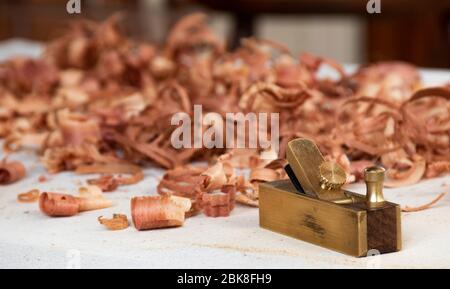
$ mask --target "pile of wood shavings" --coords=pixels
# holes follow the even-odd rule
[[[423,88],[416,67],[398,62],[378,63],[362,67],[352,74],[347,74],[341,65],[329,59],[306,54],[295,57],[281,44],[259,39],[243,39],[238,49],[230,52],[207,25],[205,15],[197,13],[185,17],[174,26],[162,47],[133,40],[121,32],[119,14],[102,23],[87,21],[76,22],[65,35],[49,43],[43,56],[38,59],[14,58],[0,64],[0,138],[4,138],[4,148],[7,153],[30,147],[35,147],[49,173],[68,171],[108,174],[90,182],[108,192],[120,186],[139,182],[143,177],[141,168],[149,163],[169,169],[158,188],[158,193],[179,195],[190,198],[193,203],[191,214],[204,210],[205,214],[215,216],[228,215],[232,209],[234,200],[254,206],[258,204],[257,183],[285,178],[280,160],[268,163],[261,160],[261,154],[271,153],[258,149],[248,151],[198,148],[174,149],[169,138],[176,127],[170,124],[171,116],[178,111],[193,115],[193,104],[202,104],[204,112],[213,111],[224,115],[228,112],[280,112],[280,152],[273,159],[283,159],[288,140],[304,136],[315,141],[328,160],[334,160],[344,167],[349,177],[348,182],[358,181],[365,166],[376,163],[388,168],[387,185],[394,187],[414,184],[423,179],[450,173],[450,86]],[[205,160],[222,166],[221,170],[182,167],[195,160]],[[325,65],[331,67],[339,76],[338,80],[318,78],[318,70]],[[252,168],[250,179],[235,176],[230,169]],[[2,163],[3,181],[10,182],[13,170]],[[224,186],[234,186],[236,196],[222,197]],[[218,195],[216,202],[204,193]],[[116,174],[130,174],[129,179]]]

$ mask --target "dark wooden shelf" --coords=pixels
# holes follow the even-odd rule
[[[350,15],[362,18],[366,21],[365,30],[366,62],[386,60],[401,60],[411,62],[420,66],[450,68],[450,0],[434,0],[430,1],[418,0],[381,0],[381,14],[369,14],[366,9],[368,0],[239,0],[232,1],[222,0],[196,0],[195,2],[211,9],[232,14],[234,18],[233,46],[238,46],[240,37],[246,37],[256,34],[255,23],[258,15],[265,14],[297,15],[299,16],[317,14]]]

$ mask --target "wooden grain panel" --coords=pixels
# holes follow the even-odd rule
[[[10,37],[11,35],[11,31],[10,18],[8,15],[8,6],[4,3],[0,3],[0,39],[5,39]]]
[[[373,62],[387,60],[399,60],[411,62],[419,66],[430,67],[441,67],[446,68],[450,67],[450,39],[448,31],[448,26],[450,22],[450,9],[448,5],[446,9],[423,10],[423,13],[388,17],[372,17],[368,19],[366,39],[367,41],[367,53],[368,61]]]
[[[401,210],[399,205],[387,202],[383,207],[367,210],[367,234],[368,250],[375,249],[382,253],[389,253],[401,250],[401,245],[402,241],[401,236]],[[353,205],[352,206],[363,209],[367,207],[362,203]]]
[[[82,1],[82,14],[71,14],[67,13],[66,8],[67,1],[53,0],[12,1],[0,2],[0,37],[18,37],[46,41],[61,35],[66,31],[69,22],[82,18],[86,18],[99,21],[104,20],[116,12],[126,12],[127,17],[124,23],[128,31],[137,34],[141,32],[141,8],[139,0],[118,0],[110,1],[108,0]],[[8,10],[7,14],[1,13]]]
[[[370,210],[367,212],[368,240],[368,249],[376,249],[382,253],[396,252],[396,251],[400,250],[399,245],[398,239],[401,234],[398,229],[397,216],[399,213],[399,207],[394,205],[389,205],[389,206],[380,210]]]

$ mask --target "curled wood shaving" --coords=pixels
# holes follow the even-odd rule
[[[446,191],[440,194],[434,199],[430,202],[426,204],[420,206],[414,207],[405,206],[402,210],[404,212],[416,212],[425,210],[430,208],[440,201],[442,198],[448,194],[448,186],[444,184],[445,190]]]
[[[426,178],[430,178],[436,177],[450,173],[450,162],[448,161],[435,161],[437,162],[430,163],[427,168]]]
[[[234,168],[239,169],[252,168],[260,165],[261,160],[257,149],[247,149],[244,148],[240,149],[233,149],[227,154],[220,157],[223,158],[227,158],[230,165]]]
[[[228,163],[229,155],[224,155],[219,158],[217,163],[206,169],[195,168],[191,167],[178,168],[167,172],[158,185],[158,193],[162,195],[175,195],[189,198],[192,202],[192,206],[187,216],[195,215],[202,210],[208,216],[219,216],[229,215],[234,208],[234,204],[237,178],[235,175],[234,168]],[[221,198],[222,194],[229,201],[225,204],[221,205],[227,207],[222,209],[220,213],[215,213],[218,209],[219,205],[214,202],[217,198]]]
[[[257,198],[248,196],[248,194],[242,194],[242,193],[236,196],[236,201],[242,204],[252,207],[259,207],[259,202]]]
[[[212,166],[203,172],[203,173],[200,175],[205,177],[203,185],[205,190],[208,191],[219,189],[224,185],[228,183],[228,180],[227,175],[225,171],[224,165],[222,162],[218,162],[218,163]]]
[[[79,196],[76,197],[79,201],[79,212],[94,210],[102,209],[110,207],[113,205],[112,201],[106,199],[102,191],[99,187],[90,185],[91,186],[81,187],[79,190]]]
[[[141,168],[135,165],[127,164],[116,163],[112,164],[99,164],[87,165],[79,166],[75,171],[76,173],[81,174],[91,174],[96,173],[107,174],[100,177],[96,179],[91,179],[87,181],[91,185],[95,185],[101,188],[103,192],[107,192],[114,191],[118,186],[125,185],[129,185],[137,183],[141,181],[144,177],[143,173]],[[110,174],[130,174],[130,177],[116,176]]]
[[[417,157],[413,157],[413,161],[408,168],[402,170],[394,168],[391,168],[387,173],[387,178],[384,185],[387,187],[399,187],[411,185],[416,183],[420,181],[425,173],[426,167],[426,161],[420,157],[416,156]]]
[[[131,201],[131,209],[133,222],[137,230],[145,230],[161,228],[182,226],[185,219],[185,214],[191,209],[191,203],[190,199],[176,196],[148,196],[146,197],[134,197]]]
[[[97,163],[108,163],[112,164],[120,162],[115,156],[101,154],[98,148],[95,145],[86,143],[79,146],[74,146],[70,145],[66,146],[49,148],[45,150],[42,159],[44,165],[50,173],[55,173],[66,170],[76,170],[78,167],[90,165]]]
[[[45,214],[52,217],[65,217],[72,216],[84,211],[96,210],[110,207],[114,204],[105,198],[100,188],[95,186],[88,186],[79,188],[79,196],[74,196],[67,194],[45,192],[40,195],[39,202],[40,210]]]
[[[216,163],[206,168],[181,167],[168,171],[158,185],[158,193],[162,195],[171,194],[190,198],[193,204],[192,209],[194,213],[202,210],[208,216],[226,216],[230,214],[234,207],[235,201],[250,206],[258,206],[258,199],[259,183],[283,179],[288,178],[283,168],[287,161],[279,159],[271,161],[262,160],[260,156],[249,151],[238,153],[236,159],[233,151],[218,157]],[[252,164],[253,168],[250,173],[250,177],[247,181],[243,176],[237,176],[236,169],[233,164],[241,164],[243,163]],[[228,200],[227,204],[217,205],[215,200],[224,200]],[[244,161],[244,154],[251,157]]]
[[[209,217],[224,217],[229,216],[235,205],[235,201],[236,187],[233,185],[224,185],[221,190],[217,190],[215,191],[203,194],[202,200],[203,210],[204,214]]]
[[[100,140],[101,136],[100,128],[98,123],[95,119],[89,118],[87,115],[71,113],[66,110],[58,111],[58,117],[60,124],[61,133],[63,140],[66,145],[80,145],[84,143],[96,143]]]
[[[72,216],[78,214],[79,210],[80,204],[79,200],[73,196],[66,194],[45,192],[40,195],[39,202],[40,211],[49,216],[54,217],[65,217]]]
[[[28,192],[19,194],[18,197],[17,196],[19,202],[24,203],[30,203],[37,202],[39,199],[40,191],[36,189],[34,189]]]
[[[13,183],[18,181],[24,177],[26,173],[26,170],[22,163],[15,161],[8,162],[5,158],[4,160],[0,161],[0,184],[4,185]]]
[[[97,186],[104,192],[111,192],[117,189],[119,185],[119,183],[117,179],[112,175],[104,175],[100,177],[95,179],[91,179],[87,180],[88,185],[93,185]]]
[[[11,132],[4,140],[3,148],[5,152],[9,153],[17,151],[21,149],[28,148],[38,148],[42,147],[45,141],[49,135],[47,132],[39,133],[29,133],[15,132]]]
[[[284,166],[288,163],[282,159],[278,159],[272,161],[267,164],[260,167],[257,167],[251,170],[249,179],[245,180],[242,176],[237,182],[237,190],[241,193],[236,197],[236,201],[242,204],[254,207],[257,207],[259,204],[258,200],[259,198],[259,184],[261,183],[284,179],[288,178],[284,170]]]
[[[122,214],[113,214],[113,215],[112,219],[107,219],[102,216],[98,217],[98,219],[99,223],[105,226],[108,230],[112,230],[114,231],[119,230],[123,230],[129,227],[129,222],[127,216]]]

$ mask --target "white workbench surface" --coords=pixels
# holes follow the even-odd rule
[[[403,222],[403,251],[371,258],[353,258],[259,228],[258,209],[238,206],[229,218],[210,218],[199,216],[188,219],[183,227],[179,228],[139,232],[132,227],[122,231],[108,231],[97,222],[97,217],[102,215],[109,217],[114,213],[124,213],[130,216],[129,200],[132,196],[154,194],[162,170],[149,168],[145,172],[145,179],[140,184],[121,188],[106,196],[115,202],[115,207],[99,211],[87,212],[71,218],[49,218],[40,213],[37,204],[21,204],[16,201],[17,194],[36,188],[47,191],[76,193],[77,189],[89,177],[77,176],[69,172],[51,176],[45,183],[38,183],[38,176],[46,173],[33,152],[22,152],[9,158],[24,162],[28,170],[26,179],[9,186],[0,186],[0,268],[63,268],[70,267],[93,268],[366,268],[378,267],[385,268],[450,267],[450,196],[446,197],[434,207],[422,212],[402,214]],[[415,186],[392,190],[385,190],[385,196],[391,201],[410,206],[427,203],[443,191],[443,183],[450,185],[450,176],[426,181]],[[431,85],[450,81],[450,72],[425,70],[423,74],[425,81]],[[27,51],[19,41],[0,46],[0,59],[12,51]],[[360,184],[351,187],[357,192],[364,193],[364,186]],[[37,55],[36,46],[30,53]],[[0,159],[4,156],[0,151]]]

